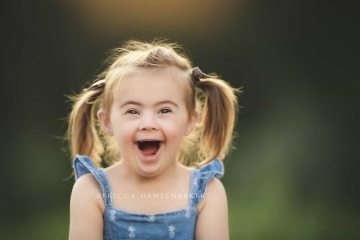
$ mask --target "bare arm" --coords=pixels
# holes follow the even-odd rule
[[[218,179],[214,178],[207,183],[205,196],[199,204],[200,210],[196,224],[195,235],[196,240],[229,240],[228,219],[228,208],[226,194],[223,184]]]
[[[69,240],[87,239],[88,240],[103,240],[103,218],[102,216],[103,200],[101,196],[101,190],[99,184],[91,174],[85,174],[76,181],[73,188],[71,196],[70,205],[70,219]]]

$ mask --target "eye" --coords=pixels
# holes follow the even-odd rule
[[[166,108],[162,109],[161,108],[160,113],[167,113],[171,112],[171,110]]]
[[[134,110],[135,109],[131,109],[127,111],[127,113],[132,114],[139,114],[138,111]]]

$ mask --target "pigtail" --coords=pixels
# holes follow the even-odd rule
[[[96,100],[99,95],[101,95],[101,89],[94,89],[85,91],[76,96],[70,97],[71,101],[73,101],[73,107],[69,117],[69,122],[68,133],[67,135],[70,147],[70,151],[72,159],[78,154],[82,155],[86,155],[90,157],[95,165],[99,167],[101,166],[101,156],[104,152],[104,148],[98,135],[95,125],[95,110]]]
[[[233,136],[233,132],[236,120],[238,110],[237,95],[242,92],[241,88],[237,89],[232,87],[226,82],[220,79],[210,78],[206,78],[198,81],[197,85],[202,91],[205,96],[203,110],[201,116],[201,128],[199,152],[198,151],[199,159],[204,159],[197,165],[202,165],[216,158],[223,160],[229,151]]]

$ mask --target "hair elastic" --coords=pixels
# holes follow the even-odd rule
[[[103,90],[105,86],[105,79],[103,79],[98,81],[97,81],[90,86],[90,87],[83,89],[83,91],[98,90],[102,89]]]
[[[192,73],[192,77],[195,84],[196,86],[198,82],[199,82],[201,78],[218,78],[215,76],[208,75],[202,72],[199,67],[194,67]]]

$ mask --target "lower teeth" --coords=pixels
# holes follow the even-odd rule
[[[143,155],[146,157],[152,157],[156,155],[154,155]]]

